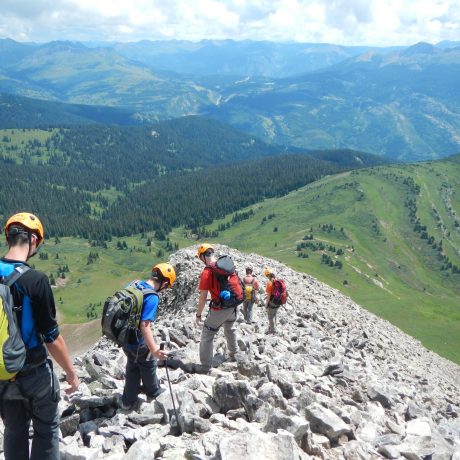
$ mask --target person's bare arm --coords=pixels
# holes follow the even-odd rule
[[[150,321],[143,320],[140,324],[140,329],[143,336],[146,344],[150,352],[155,358],[160,360],[164,360],[168,358],[168,353],[163,350],[161,350],[159,345],[155,342],[152,331],[150,325]]]
[[[200,291],[197,309],[196,318],[195,322],[198,326],[200,324],[201,320],[202,313],[205,307],[208,294],[208,290],[200,290]]]
[[[62,335],[59,335],[54,341],[50,343],[46,343],[46,347],[51,355],[57,363],[64,371],[66,375],[66,379],[70,387],[65,390],[66,394],[71,394],[77,390],[80,382],[78,377],[75,372],[65,341]]]
[[[197,316],[201,316],[203,311],[205,307],[208,294],[208,291],[206,290],[200,290],[199,299],[198,301]]]

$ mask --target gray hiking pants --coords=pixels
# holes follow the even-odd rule
[[[253,320],[253,308],[254,302],[250,300],[248,301],[244,301],[243,304],[243,312],[244,318],[246,322],[252,322]]]
[[[266,308],[268,320],[269,324],[268,333],[277,333],[276,324],[277,323],[276,319],[279,308],[280,307],[274,307],[270,302],[267,308]]]
[[[200,360],[202,365],[210,369],[212,367],[213,353],[213,344],[214,338],[219,329],[223,325],[228,347],[230,357],[236,353],[237,349],[237,344],[235,330],[236,308],[230,308],[226,309],[214,310],[210,309],[204,323],[202,331],[200,346]]]

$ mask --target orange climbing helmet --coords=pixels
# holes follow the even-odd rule
[[[175,281],[176,277],[176,274],[174,269],[170,264],[166,263],[159,263],[152,267],[152,275],[153,279],[159,275],[164,279],[168,281],[168,286],[166,287],[171,287]]]
[[[206,243],[202,243],[198,248],[197,253],[198,258],[202,258],[201,257],[206,251],[210,250],[214,251],[214,247],[210,244]]]
[[[30,232],[34,233],[38,238],[37,248],[44,240],[44,231],[43,226],[40,220],[33,214],[26,212],[22,212],[12,215],[8,220],[4,228],[5,234],[8,238],[8,232],[9,228],[13,225],[17,225],[22,227]]]

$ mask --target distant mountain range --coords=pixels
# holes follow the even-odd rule
[[[81,106],[66,109],[62,106],[41,106],[38,102],[22,102],[22,108],[10,103],[7,113],[0,113],[0,125],[12,127],[37,126],[37,119],[53,125],[56,117],[36,116],[50,110],[64,111],[68,114],[59,121],[63,123],[107,122],[125,125],[197,114],[219,119],[270,142],[310,149],[350,148],[408,161],[440,158],[460,151],[460,42],[442,42],[435,46],[422,43],[406,48],[345,47],[323,44],[279,44],[267,42],[204,41],[197,43],[179,41],[99,44],[85,44],[69,42],[53,42],[39,45],[0,40],[0,92],[44,100],[77,104]],[[20,114],[25,104],[31,109],[29,126]],[[102,106],[94,110],[81,105]],[[112,111],[104,112],[103,106],[112,107]],[[0,103],[5,107],[5,95]]]
[[[295,145],[322,148],[338,148],[345,147],[359,149],[408,161],[438,158],[460,151],[460,48],[442,49],[426,44],[418,44],[399,52],[384,55],[372,52],[352,58],[326,69],[296,77],[268,82],[263,85],[256,85],[249,81],[241,84],[238,91],[233,88],[223,95],[219,105],[212,108],[210,114],[241,128],[278,143],[289,143]]]

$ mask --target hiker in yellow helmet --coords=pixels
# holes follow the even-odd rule
[[[153,399],[159,396],[164,390],[160,385],[156,372],[157,366],[157,360],[165,360],[168,356],[167,352],[161,349],[154,339],[151,326],[156,317],[159,304],[158,293],[163,290],[169,288],[174,284],[176,277],[175,269],[169,263],[160,263],[153,266],[149,279],[142,281],[134,281],[135,286],[143,292],[143,299],[139,329],[133,330],[126,343],[122,348],[127,357],[127,361],[125,377],[125,385],[121,401],[121,409],[130,410],[136,408],[141,387],[141,380],[147,398]]]
[[[9,217],[4,228],[8,249],[7,253],[0,261],[0,276],[3,280],[11,276],[16,276],[16,280],[10,287],[15,306],[21,306],[17,316],[21,337],[26,349],[25,364],[12,381],[3,382],[3,393],[0,401],[2,418],[5,426],[4,435],[4,454],[6,460],[29,459],[29,427],[31,420],[34,430],[30,454],[30,458],[47,460],[59,458],[59,382],[52,368],[52,363],[48,356],[48,351],[65,373],[69,387],[65,392],[69,394],[78,389],[79,381],[70,358],[64,338],[60,334],[56,318],[56,311],[54,297],[48,279],[45,274],[32,268],[27,264],[27,260],[34,255],[44,240],[44,231],[42,223],[33,213],[21,212]]]
[[[6,223],[4,229],[6,238],[8,239],[8,233],[12,236],[17,233],[22,233],[23,235],[27,235],[29,244],[29,252],[26,259],[28,259],[33,256],[40,245],[44,240],[44,230],[41,221],[33,214],[26,212],[21,212],[10,217]],[[30,251],[32,235],[36,238],[35,251]]]

